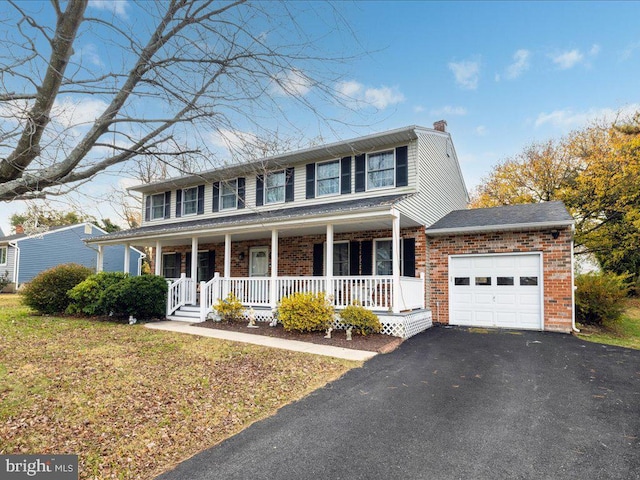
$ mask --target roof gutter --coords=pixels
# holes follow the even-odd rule
[[[429,236],[440,236],[453,234],[476,233],[511,230],[510,231],[516,230],[539,229],[551,228],[568,227],[573,226],[575,222],[571,219],[566,221],[544,222],[521,223],[515,224],[491,225],[464,227],[456,227],[433,229],[427,228],[425,233]]]

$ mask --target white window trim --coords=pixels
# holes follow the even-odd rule
[[[365,159],[365,171],[366,187],[366,191],[371,191],[387,189],[396,188],[396,153],[395,149],[385,149],[381,150],[367,153]],[[370,156],[382,153],[386,153],[391,152],[393,156],[393,183],[394,184],[380,187],[369,187],[369,163],[368,161]]]
[[[151,200],[150,201],[151,206],[150,213],[149,217],[150,221],[162,220],[165,219],[166,213],[165,197],[165,193],[154,194],[150,195]],[[162,210],[162,214],[158,217],[154,217],[154,197],[158,197],[161,198]]]
[[[228,210],[234,210],[238,208],[238,178],[228,181],[221,181],[219,189],[219,211]],[[235,182],[234,193],[234,206],[230,207],[224,207],[223,196],[223,185],[228,185],[230,186],[234,184]]]
[[[0,252],[4,252],[4,262],[2,263],[0,263],[0,266],[4,266],[8,265],[8,247],[6,246],[0,246]],[[0,255],[0,259],[2,256],[3,255]]]
[[[378,242],[381,241],[389,241],[392,243],[391,248],[392,246],[391,255],[391,260],[392,272],[393,270],[393,239],[390,237],[386,237],[382,238],[373,238],[373,276],[379,276],[377,272],[377,264],[376,260],[377,256]],[[402,251],[400,260],[402,269]],[[380,275],[383,276],[392,276],[390,275]]]
[[[182,191],[181,212],[181,216],[185,217],[186,216],[193,216],[197,215],[198,203],[198,186],[194,186],[196,187],[191,187],[183,188]],[[195,190],[196,192],[195,203],[195,211],[192,213],[185,213],[185,205],[186,191],[189,190]]]
[[[287,182],[286,173],[286,169],[280,170],[268,173],[264,176],[263,195],[263,204],[266,205],[284,204],[286,201],[286,190]],[[268,192],[267,181],[268,177],[277,174],[283,174],[284,177],[283,194],[282,200],[272,201],[268,201]]]
[[[326,197],[337,196],[341,194],[341,164],[340,159],[335,159],[333,160],[325,161],[316,163],[315,181],[315,185],[316,197]],[[338,175],[336,178],[338,184],[338,188],[336,193],[331,193],[321,194],[319,188],[319,166],[325,164],[330,164],[333,163],[337,163],[339,168],[338,169]]]

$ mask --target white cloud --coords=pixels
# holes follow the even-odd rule
[[[66,98],[61,101],[56,101],[52,109],[52,114],[55,121],[66,128],[78,127],[92,122],[106,110],[108,104],[100,100],[94,99],[76,101],[70,98]]]
[[[577,49],[573,49],[573,50],[562,52],[555,54],[549,55],[552,61],[562,70],[569,69],[580,63],[584,60],[584,55]]]
[[[423,106],[419,105],[417,105],[413,107],[413,111],[416,113],[421,113],[425,110]]]
[[[478,85],[480,68],[480,60],[466,60],[459,62],[450,62],[448,65],[449,69],[453,72],[456,82],[461,88],[471,90],[476,90]]]
[[[114,14],[123,18],[128,18],[127,10],[129,7],[127,0],[90,0],[88,6],[101,10],[110,12]]]
[[[487,133],[487,129],[484,125],[480,125],[475,128],[475,134],[479,136],[485,136]]]
[[[598,44],[593,44],[589,52],[589,55],[592,56],[596,56],[600,53],[601,49],[601,46]]]
[[[629,104],[619,109],[605,108],[596,109],[594,108],[584,111],[575,111],[571,109],[558,110],[548,113],[540,113],[536,119],[534,124],[536,128],[540,127],[547,124],[564,131],[582,127],[593,121],[598,120],[608,122],[612,122],[619,118],[624,118],[629,117],[640,109],[640,104]]]
[[[221,129],[208,134],[208,142],[214,146],[230,150],[237,150],[247,144],[255,144],[257,140],[257,136],[251,133],[237,130]]]
[[[347,81],[340,83],[337,87],[338,92],[347,99],[347,101],[353,102],[355,107],[363,107],[367,105],[373,106],[380,110],[386,109],[388,107],[405,101],[404,95],[395,87],[389,87],[383,86],[379,88],[370,87],[366,87],[362,84],[356,81]]]
[[[640,49],[640,42],[636,42],[627,45],[620,55],[620,60],[624,61],[629,59],[633,56],[635,51],[639,49]]]
[[[296,69],[292,69],[279,77],[273,80],[272,87],[272,91],[277,95],[305,96],[311,89],[313,82],[302,72]]]
[[[505,75],[505,79],[511,80],[515,79],[521,76],[524,72],[530,68],[530,63],[531,51],[524,49],[519,49],[514,53],[513,58],[514,62],[507,67]]]
[[[458,106],[453,106],[447,105],[438,109],[434,109],[429,112],[433,116],[449,115],[452,116],[463,116],[468,113],[466,108]]]
[[[78,55],[79,55],[81,59],[86,59],[91,65],[95,66],[104,67],[104,63],[98,53],[96,46],[93,44],[87,44],[78,51]]]

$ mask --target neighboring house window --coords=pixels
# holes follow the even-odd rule
[[[375,240],[375,275],[393,275],[392,250],[392,240]]]
[[[237,179],[233,179],[235,180],[225,182],[221,182],[220,187],[220,210],[231,209],[237,209],[238,189]]]
[[[189,215],[197,213],[198,201],[198,190],[197,186],[192,188],[183,189],[182,200],[182,215]]]
[[[370,189],[382,188],[396,185],[395,184],[395,168],[394,151],[388,151],[371,154],[369,154],[367,158],[367,188]]]
[[[0,247],[0,265],[6,265],[7,263],[7,247]]]
[[[340,193],[340,176],[341,172],[339,159],[334,161],[326,162],[317,164],[317,196],[330,195],[334,195]]]
[[[180,258],[179,254],[172,253],[168,254],[163,254],[163,276],[166,278],[176,278],[180,277]]]
[[[333,272],[334,276],[348,276],[350,264],[349,259],[349,242],[342,242],[340,243],[334,243],[333,258]]]
[[[285,187],[286,179],[285,170],[268,174],[265,179],[265,204],[276,203],[280,203],[285,201]]]
[[[156,194],[151,197],[151,220],[160,219],[165,218],[165,193]]]

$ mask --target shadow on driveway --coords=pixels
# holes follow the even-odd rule
[[[377,356],[345,376],[210,449],[199,454],[158,478],[169,480],[230,479],[527,479],[640,479],[640,351],[589,343],[564,334],[475,330],[438,327],[409,339],[391,354]]]

